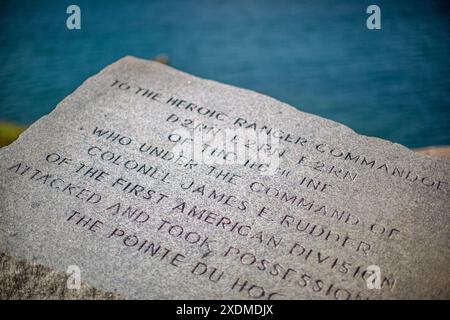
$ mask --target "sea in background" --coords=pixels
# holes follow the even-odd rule
[[[324,1],[253,0],[153,1],[70,1],[2,1],[0,16],[0,119],[28,125],[52,110],[58,102],[73,91],[87,78],[121,57],[129,55],[150,59],[162,53],[167,54],[172,66],[192,74],[264,93],[306,111],[346,124],[361,134],[380,137],[412,147],[450,144],[450,1],[370,1],[358,0]],[[382,30],[367,30],[366,25],[366,7],[376,3],[381,9]],[[81,7],[81,30],[67,30],[66,25],[66,9],[72,3]]]

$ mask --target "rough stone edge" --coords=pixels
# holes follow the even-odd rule
[[[6,253],[0,253],[0,299],[3,300],[119,300],[125,298],[118,293],[106,291],[93,287],[86,283],[82,282],[79,289],[68,289],[66,285],[69,275],[51,268],[42,265],[27,261],[18,259]]]
[[[390,146],[394,146],[400,151],[408,153],[415,151],[399,143],[393,142],[389,140],[378,137],[361,134],[346,125],[333,120],[310,113],[267,95],[250,89],[244,88],[197,76],[158,62],[137,57],[130,55],[125,56],[106,66],[98,72],[90,76],[61,101],[60,101],[52,111],[43,116],[33,123],[23,132],[19,136],[14,142],[0,149],[0,155],[12,146],[20,141],[23,136],[30,133],[37,123],[42,121],[48,117],[71,97],[72,97],[79,88],[92,82],[97,77],[109,71],[121,63],[129,63],[134,62],[155,64],[160,67],[165,68],[167,72],[182,76],[189,76],[194,80],[208,82],[214,85],[220,85],[245,94],[261,96],[275,104],[281,105],[287,110],[293,111],[312,120],[327,124],[330,128],[337,127],[349,133],[354,137],[359,137],[370,143],[377,147]],[[420,158],[425,159],[440,160],[445,162],[449,162],[447,157],[436,157],[424,152],[415,152]]]

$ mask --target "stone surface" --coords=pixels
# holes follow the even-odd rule
[[[106,292],[100,289],[94,288],[83,282],[81,290],[68,290],[66,286],[68,275],[50,268],[27,261],[21,261],[7,254],[0,253],[0,299],[91,299],[95,300],[114,299],[123,299],[119,294],[112,292]],[[435,156],[447,156],[449,155],[441,150],[447,148],[439,148],[434,147],[430,148],[426,148],[424,154],[429,154]],[[422,148],[414,151],[422,153]]]
[[[68,275],[62,272],[59,272],[51,268],[47,267],[27,261],[21,261],[7,254],[0,253],[0,300],[11,299],[83,299],[102,300],[121,299],[120,295],[114,292],[106,292],[102,290],[94,288],[84,283],[81,284],[79,289],[68,289],[67,285]]]
[[[127,298],[348,299],[407,298],[449,298],[449,162],[417,154],[398,144],[359,135],[343,125],[308,114],[263,95],[191,76],[158,63],[125,57],[90,79],[58,105],[54,111],[34,124],[13,144],[0,150],[0,250],[21,260],[32,261],[64,273],[72,267],[79,268],[82,281],[102,290],[118,293]]]

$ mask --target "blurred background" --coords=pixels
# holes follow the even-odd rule
[[[345,0],[339,1],[239,0],[169,1],[165,0],[147,1],[56,0],[52,1],[2,1],[0,19],[0,120],[25,126],[51,111],[59,101],[76,89],[85,79],[126,54],[149,59],[164,54],[175,68],[203,77],[261,92],[288,103],[302,110],[344,123],[362,134],[380,137],[412,147],[450,144],[450,68],[448,60],[450,52],[450,1],[383,1]],[[76,3],[81,9],[81,30],[68,30],[66,26],[66,7]],[[374,3],[381,8],[381,30],[368,30],[366,8]]]

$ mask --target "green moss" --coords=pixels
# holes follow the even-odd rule
[[[19,136],[26,128],[20,126],[12,123],[6,122],[0,122],[0,147],[2,147],[8,145],[18,138]]]

